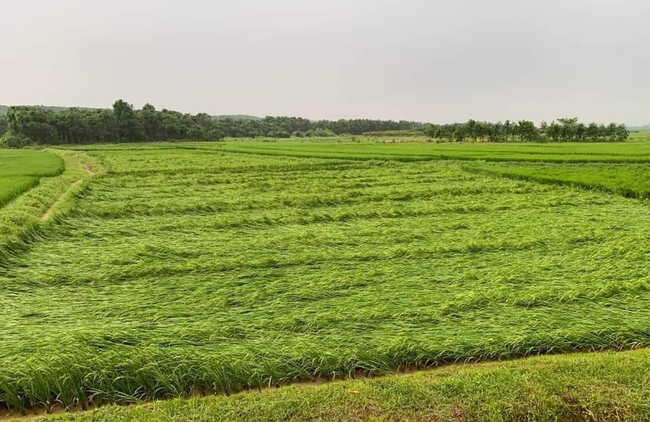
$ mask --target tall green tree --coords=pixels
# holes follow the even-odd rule
[[[2,115],[4,116],[0,116],[0,137],[2,137],[7,131],[7,125],[8,125],[7,121],[6,116]]]
[[[121,99],[118,99],[113,105],[113,113],[114,113],[117,125],[119,140],[127,142],[132,141],[137,139],[137,123],[133,106]]]

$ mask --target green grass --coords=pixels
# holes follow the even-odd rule
[[[650,419],[650,401],[647,393],[650,386],[650,354],[646,349],[633,352],[548,356],[516,361],[463,366],[459,365],[413,374],[327,384],[318,386],[293,386],[229,396],[218,396],[174,400],[127,407],[109,406],[83,414],[61,415],[43,418],[44,422],[97,422],[236,421],[313,421],[317,420],[348,421],[380,420],[385,421],[533,421],[645,421]]]
[[[450,161],[411,162],[268,156],[225,152],[213,143],[118,148],[100,147],[86,151],[105,165],[106,172],[90,180],[70,198],[72,202],[27,247],[12,255],[0,277],[0,317],[4,324],[0,355],[0,402],[13,407],[68,405],[75,402],[177,397],[191,391],[226,392],[316,377],[340,379],[357,372],[380,375],[402,367],[415,368],[451,362],[516,357],[537,353],[629,348],[650,345],[650,243],[650,213],[643,202],[604,193],[466,172],[462,163]]]
[[[38,184],[40,178],[45,177],[51,177],[61,174],[64,170],[64,164],[60,157],[47,152],[34,150],[12,150],[0,149],[0,207],[5,205],[26,191],[32,188]]]

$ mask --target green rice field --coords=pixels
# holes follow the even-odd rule
[[[650,132],[633,133],[630,141],[615,143],[488,143],[484,142],[470,143],[434,143],[419,139],[414,141],[410,138],[403,139],[363,137],[347,138],[326,138],[319,140],[282,140],[272,139],[243,141],[238,138],[217,143],[193,142],[148,144],[120,144],[93,146],[73,146],[74,149],[95,151],[102,150],[111,151],[141,149],[203,150],[229,152],[244,154],[358,160],[424,161],[431,160],[471,160],[506,162],[510,161],[572,163],[650,163]]]
[[[645,164],[614,164],[600,163],[591,165],[546,163],[486,163],[468,165],[463,168],[469,171],[482,172],[486,174],[493,174],[523,180],[533,180],[544,183],[555,184],[563,184],[610,192],[624,196],[645,199],[650,198],[650,166]]]
[[[275,140],[242,142],[236,141],[215,144],[209,147],[231,152],[287,156],[354,159],[386,159],[404,161],[443,160],[477,160],[505,162],[512,161],[595,163],[650,163],[650,145],[646,134],[635,134],[631,141],[622,143],[526,143],[494,144],[482,142],[474,143],[443,143],[413,142],[388,139],[381,142],[361,137],[352,142],[348,141],[338,142],[333,149],[331,140],[315,141],[279,141]],[[194,148],[206,148],[206,144],[195,144]],[[192,144],[185,146],[191,148]]]
[[[405,143],[227,141],[223,143],[108,145],[56,150],[55,158],[65,161],[65,172],[46,185],[31,189],[0,210],[6,234],[0,246],[0,320],[4,321],[0,355],[0,405],[11,409],[46,408],[219,393],[230,393],[299,381],[330,380],[379,375],[446,364],[517,358],[537,354],[629,349],[650,346],[650,214],[646,198],[650,144],[640,141],[618,144],[449,145]],[[29,233],[11,216],[39,197],[41,206],[20,210],[31,215]],[[41,217],[54,204],[51,219]]]
[[[62,160],[55,155],[43,151],[31,150],[4,150],[0,149],[0,207],[8,203],[22,193],[35,186],[41,177],[48,177],[55,176],[63,172],[64,168]]]

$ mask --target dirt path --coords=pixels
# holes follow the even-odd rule
[[[42,221],[46,221],[50,219],[55,209],[64,201],[67,194],[73,189],[81,184],[84,180],[77,180],[62,194],[59,197],[46,212],[41,218]]]

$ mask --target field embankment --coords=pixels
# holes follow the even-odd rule
[[[451,366],[422,372],[371,379],[344,381],[326,384],[306,384],[225,396],[198,397],[156,402],[126,407],[108,406],[83,414],[59,415],[37,419],[44,422],[123,422],[127,421],[150,422],[195,421],[314,421],[318,420],[357,421],[377,420],[388,421],[520,421],[524,420],[547,421],[645,421],[650,419],[650,403],[647,392],[650,387],[650,353],[646,349],[628,352],[545,356],[513,361]]]

